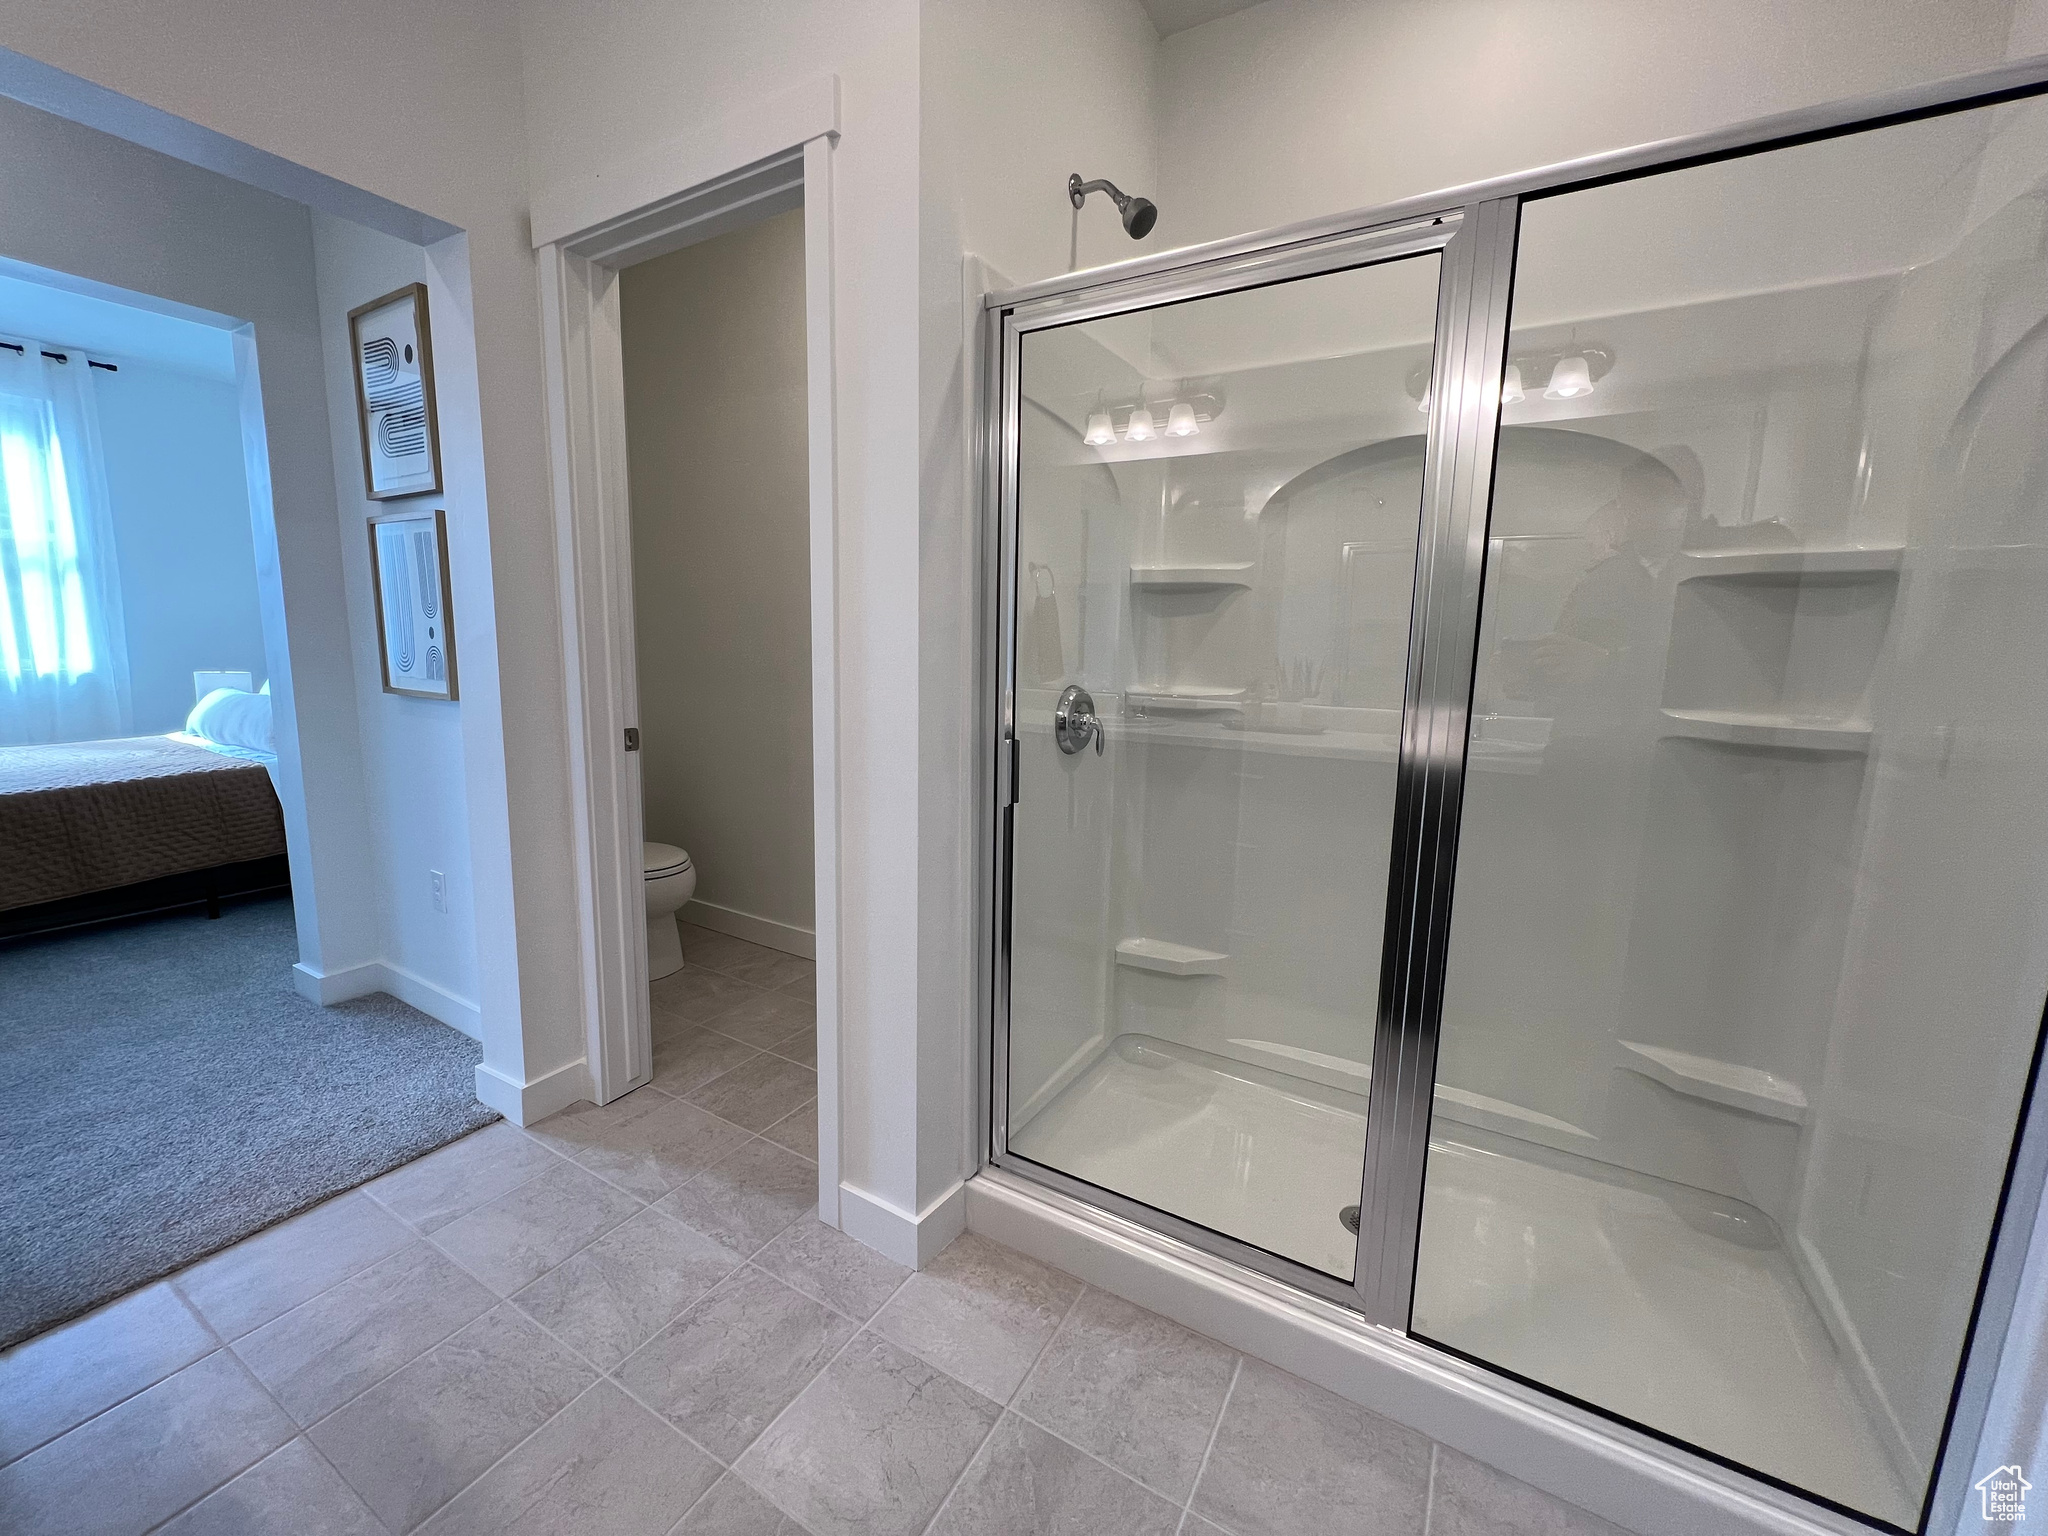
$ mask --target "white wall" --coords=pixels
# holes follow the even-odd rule
[[[1175,246],[1333,213],[1983,66],[2004,57],[2013,0],[1963,0],[1934,6],[1909,0],[1737,0],[1705,7],[1676,0],[1558,0],[1535,6],[1508,0],[1270,0],[1243,12],[1176,34],[1162,44],[1160,237]]]
[[[772,923],[783,945],[803,946],[814,925],[809,528],[803,211],[798,209],[629,268],[621,277],[620,307],[630,485],[642,789],[647,839],[687,848],[697,871],[695,898],[683,916],[724,927],[734,913]],[[765,931],[741,922],[746,937],[765,938]]]
[[[245,669],[259,687],[267,671],[237,388],[228,382],[129,358],[117,361],[118,373],[97,373],[94,384],[105,472],[118,556],[135,734],[179,731],[195,700],[192,673],[199,669]]]
[[[462,729],[464,704],[400,696],[383,690],[366,523],[375,513],[429,506],[446,509],[451,498],[469,499],[483,476],[481,457],[468,434],[444,434],[441,455],[444,495],[377,503],[365,495],[347,316],[350,309],[432,275],[428,254],[421,247],[317,210],[312,225],[337,519],[338,575],[346,596],[355,711],[362,745],[364,793],[374,870],[385,988],[472,1035],[479,1035],[474,888]],[[469,349],[457,314],[444,324],[430,287],[427,309],[437,364],[446,353],[458,363]],[[456,612],[458,688],[466,683],[465,614]],[[462,389],[437,375],[437,408],[461,404]],[[445,898],[439,911],[432,898],[431,871],[445,876]]]
[[[1069,174],[1110,179],[1128,194],[1157,196],[1161,47],[1139,0],[1053,0],[1042,5],[1009,0],[954,0],[924,8],[921,37],[921,172],[928,280],[938,280],[947,262],[957,277],[959,250],[972,251],[1017,283],[1069,268],[1072,211],[1065,188]],[[1095,193],[1081,212],[1077,266],[1086,268],[1179,244],[1165,218],[1145,240],[1131,241],[1106,195]]]
[[[921,761],[919,1006],[932,1082],[953,1082],[961,1103],[972,1104],[977,815],[975,717],[979,493],[969,447],[979,400],[978,300],[981,287],[1067,270],[1073,226],[1064,187],[1070,173],[1111,179],[1130,194],[1151,192],[1156,37],[1137,0],[1062,0],[1045,5],[977,0],[924,6],[921,21],[918,381],[920,456]],[[1130,241],[1109,203],[1098,193],[1080,215],[1079,263],[1089,265],[1141,253],[1161,240]],[[919,1169],[923,1187],[936,1190],[974,1164],[978,1131],[962,1117],[928,1140]],[[969,255],[998,276],[969,275]],[[937,1116],[921,1105],[920,1116],[939,1130]]]

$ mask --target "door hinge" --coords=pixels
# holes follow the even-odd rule
[[[636,752],[640,750],[640,730],[636,727],[626,727],[623,732],[624,742],[624,751],[629,752]]]

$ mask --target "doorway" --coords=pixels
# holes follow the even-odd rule
[[[622,336],[622,275],[630,268],[798,210],[802,236],[803,429],[807,523],[811,932],[814,972],[815,1135],[820,1219],[838,1224],[838,942],[836,680],[836,574],[831,265],[831,151],[835,100],[796,103],[785,151],[734,150],[735,169],[694,179],[648,200],[598,209],[582,197],[535,213],[550,394],[565,643],[570,660],[571,772],[577,824],[578,886],[588,1056],[594,1100],[605,1104],[654,1079],[654,1050],[649,968],[641,700],[644,696],[636,621],[625,360]],[[733,929],[762,914],[722,901],[709,886],[700,915]],[[768,936],[794,948],[801,944],[799,922],[768,917],[787,933],[753,929],[723,936],[750,945]]]
[[[619,289],[628,457],[653,1085],[808,1155],[815,1142],[815,971],[803,214],[796,208],[626,268]]]
[[[687,852],[696,880],[683,919],[793,956],[813,957],[814,926],[803,218],[799,208],[628,268],[621,281],[621,327],[631,504],[641,777],[646,838]]]
[[[448,703],[398,719],[372,683],[376,640],[362,527],[345,498],[358,453],[346,310],[392,286],[385,263],[427,264],[421,246],[22,101],[0,97],[16,208],[0,269],[0,848],[0,1074],[17,1092],[0,1213],[12,1237],[0,1344],[30,1335],[396,1166],[494,1118],[476,1098],[481,1050],[467,912],[469,845]],[[400,840],[435,881],[434,922],[395,931],[409,891],[387,884],[375,850]],[[385,764],[403,761],[409,816],[376,815]],[[439,751],[398,752],[405,729],[435,738]],[[78,187],[93,186],[108,216],[82,216]],[[445,356],[461,357],[460,337],[444,325]],[[389,755],[364,750],[389,727]]]

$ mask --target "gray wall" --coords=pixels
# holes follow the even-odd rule
[[[803,219],[800,209],[626,270],[621,288],[646,836],[685,847],[698,867],[697,901],[808,933],[814,923]]]

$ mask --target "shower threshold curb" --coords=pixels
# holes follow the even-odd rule
[[[965,1185],[968,1228],[1305,1379],[1641,1536],[1844,1536],[1873,1528],[1456,1358],[1329,1303],[1002,1169],[986,1167]]]

